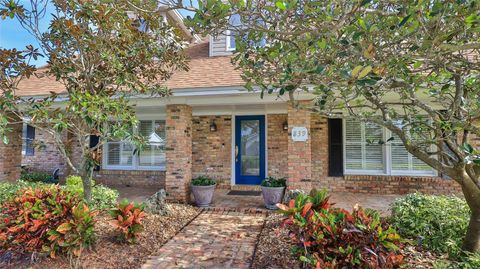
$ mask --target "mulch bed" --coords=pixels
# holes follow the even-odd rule
[[[295,255],[292,254],[291,250],[292,242],[288,235],[288,231],[284,228],[281,227],[281,221],[285,217],[278,214],[270,214],[267,218],[264,228],[261,232],[252,266],[253,269],[285,269],[289,268],[296,269],[302,268],[302,264]],[[430,252],[421,249],[414,246],[408,245],[401,252],[405,259],[408,268],[424,269],[433,268],[433,263],[439,259],[445,259],[445,257],[441,257]]]
[[[270,214],[266,219],[265,225],[262,231],[257,245],[254,259],[252,265],[252,269],[268,269],[281,268],[290,269],[301,268],[302,264],[299,262],[297,257],[292,254],[291,250],[292,242],[289,237],[287,230],[281,227],[281,221],[285,217],[278,214]]]
[[[147,214],[143,220],[145,230],[138,238],[136,244],[127,244],[118,241],[115,231],[108,222],[111,219],[105,214],[97,215],[96,232],[97,239],[92,249],[84,251],[79,260],[65,257],[60,257],[53,259],[46,257],[39,257],[31,264],[31,256],[18,257],[7,264],[0,263],[0,268],[40,268],[44,269],[71,268],[71,262],[77,262],[77,268],[100,269],[116,269],[139,268],[146,262],[150,255],[157,255],[161,246],[177,233],[199,213],[198,209],[191,206],[178,204],[170,204],[171,210],[169,215],[165,216]]]

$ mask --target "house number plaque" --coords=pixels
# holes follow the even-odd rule
[[[308,131],[306,127],[293,127],[292,130],[291,137],[292,135],[292,140],[295,141],[303,142],[308,140]]]

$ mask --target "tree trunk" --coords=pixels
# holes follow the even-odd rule
[[[472,213],[471,214],[469,223],[463,245],[463,249],[470,252],[476,252],[480,251],[480,190],[469,178],[464,180],[462,187],[463,192],[468,205]]]
[[[470,219],[466,236],[463,245],[463,249],[470,252],[478,252],[480,249],[480,210],[476,208],[476,211],[472,211],[472,213]]]
[[[92,184],[94,167],[88,163],[88,161],[87,160],[83,166],[82,176],[81,174],[83,184],[84,196],[85,202],[90,203],[92,199]]]

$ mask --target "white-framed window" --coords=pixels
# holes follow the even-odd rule
[[[399,138],[383,127],[370,123],[361,122],[354,119],[344,119],[344,170],[345,174],[381,175],[430,176],[438,175],[435,170],[408,152]],[[380,141],[386,141],[393,136],[393,140],[383,144],[377,143]]]
[[[238,36],[238,32],[237,32],[233,30],[227,30],[226,33],[226,50],[229,51],[234,51],[236,48],[236,37]],[[242,24],[239,14],[235,14],[230,17],[229,22],[229,23],[232,27],[233,28],[237,27],[237,28],[241,26]],[[255,42],[255,43],[251,42],[251,44],[256,46],[257,47],[262,47],[266,46],[267,43],[265,37],[262,36],[262,37],[259,42]],[[247,40],[248,38],[249,37],[245,36],[244,35],[243,40]]]
[[[137,132],[145,138],[147,142],[142,149],[136,149],[134,145],[130,143],[122,141],[110,141],[105,144],[103,154],[103,168],[106,169],[129,170],[165,170],[165,145],[166,141],[165,130],[165,120],[140,120],[138,128],[134,131]]]

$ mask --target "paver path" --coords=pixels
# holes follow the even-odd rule
[[[237,212],[214,212],[204,211],[197,218],[188,225],[160,249],[160,256],[154,257],[141,267],[144,269],[188,268],[249,268],[252,261],[256,243],[265,219],[265,213],[248,214]]]

